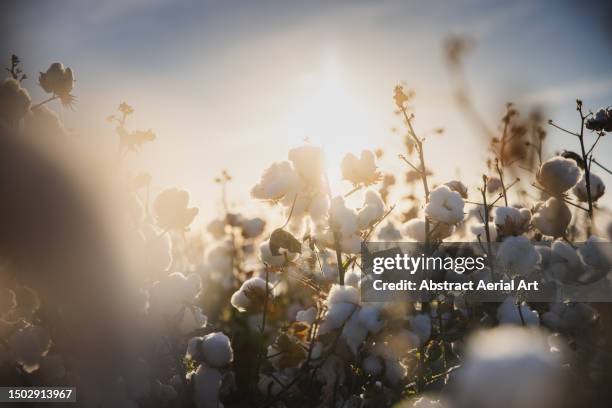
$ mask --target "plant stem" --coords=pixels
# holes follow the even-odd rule
[[[31,106],[30,110],[33,110],[38,108],[49,102],[54,100],[57,99],[57,96],[53,96],[35,105]]]
[[[592,219],[593,211],[593,204],[590,186],[590,166],[587,153],[586,154],[584,143],[584,127],[585,117],[582,112],[582,108],[580,104],[578,109],[581,119],[581,123],[579,137],[583,162],[584,164],[584,172],[588,203],[588,214],[590,219]]]

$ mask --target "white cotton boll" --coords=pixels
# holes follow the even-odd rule
[[[359,211],[357,215],[359,228],[361,230],[365,230],[373,225],[383,217],[385,206],[383,201],[378,192],[369,189],[365,194],[365,198],[363,207]]]
[[[8,345],[12,358],[22,366],[23,370],[29,373],[37,370],[42,359],[47,353],[51,344],[51,339],[44,329],[39,326],[31,325],[19,329],[8,338]]]
[[[531,217],[530,211],[524,208],[519,209],[514,207],[495,207],[494,222],[498,229],[504,233],[504,235],[519,235],[527,231]]]
[[[348,319],[344,325],[342,332],[342,337],[345,341],[352,352],[356,355],[359,349],[365,340],[368,333],[368,329],[362,323],[358,315],[357,309]]]
[[[207,316],[202,312],[202,309],[196,306],[190,306],[185,312],[181,324],[180,328],[182,333],[187,334],[192,332],[195,330],[206,327],[208,320]]]
[[[460,181],[458,180],[453,180],[444,184],[452,190],[460,194],[462,198],[466,199],[468,195],[468,189],[466,185]]]
[[[361,184],[365,185],[369,185],[377,182],[380,177],[380,173],[377,171],[376,158],[375,154],[368,150],[362,151],[359,160],[353,153],[348,153],[342,160],[341,165],[342,177],[355,185]]]
[[[546,273],[550,276],[561,281],[567,281],[568,279],[575,280],[583,269],[583,264],[576,250],[564,241],[557,240],[552,243],[549,256],[545,263],[543,260],[542,264],[547,266]]]
[[[423,314],[419,314],[410,318],[412,330],[419,338],[421,344],[425,343],[431,336],[431,318],[427,315]]]
[[[349,303],[358,304],[360,299],[360,295],[358,290],[353,287],[334,284],[330,289],[326,302],[329,305],[340,303]]]
[[[311,218],[315,225],[319,225],[325,221],[330,207],[330,201],[328,195],[323,193],[317,193],[311,200],[308,207],[308,212]]]
[[[483,242],[487,240],[486,228],[484,223],[477,223],[470,226],[470,231],[478,238]],[[495,242],[497,235],[497,229],[494,223],[489,223],[488,227],[489,235],[491,242]]]
[[[379,320],[380,316],[380,312],[378,308],[371,306],[363,306],[358,313],[359,320],[365,327],[368,331],[374,334],[381,330],[384,325],[383,321]]]
[[[324,154],[322,148],[314,146],[308,146],[308,145],[291,149],[288,154],[288,158],[292,162],[295,169],[298,174],[302,178],[308,183],[315,186],[321,183],[325,165]]]
[[[317,316],[317,310],[315,307],[311,307],[305,310],[301,310],[296,313],[296,317],[295,320],[299,322],[302,322],[310,324],[309,325],[313,324]]]
[[[207,335],[202,338],[201,349],[203,361],[210,367],[219,368],[224,367],[233,361],[233,352],[229,338],[224,334],[220,332],[216,332]]]
[[[377,236],[380,241],[393,242],[398,242],[402,240],[402,236],[400,231],[396,227],[390,219],[379,231]]]
[[[578,250],[580,257],[584,263],[598,270],[606,271],[612,263],[612,254],[610,248],[609,242],[597,236],[591,235],[584,244]]]
[[[256,217],[257,218],[245,219],[241,224],[243,238],[254,238],[262,234],[264,230],[266,223],[262,218]]]
[[[250,193],[253,198],[265,200],[280,200],[289,192],[295,189],[299,184],[298,176],[290,162],[284,161],[274,163],[264,171],[259,182],[251,189]]]
[[[357,269],[351,269],[345,273],[344,280],[345,285],[347,286],[351,286],[358,289],[360,288],[361,276],[361,271]]]
[[[605,192],[605,185],[600,177],[590,172],[589,178],[590,186],[591,198],[593,202],[597,201]],[[584,172],[577,184],[573,187],[572,191],[579,201],[584,202],[588,202],[588,195],[586,187],[586,176]]]
[[[425,242],[426,238],[425,227],[425,221],[420,219],[415,218],[408,221],[405,225],[405,234],[409,237],[413,239],[418,242]]]
[[[540,260],[540,256],[530,241],[524,236],[511,236],[504,239],[503,243],[499,246],[497,254],[497,262],[502,269],[507,272],[516,275],[526,275],[532,271]]]
[[[363,359],[362,368],[367,375],[374,376],[378,376],[382,372],[383,366],[381,359],[372,355],[370,355]]]
[[[458,223],[463,220],[464,215],[463,211],[464,207],[464,203],[463,199],[459,193],[452,191],[449,187],[442,185],[430,192],[429,198],[429,202],[425,208],[425,213],[432,219],[436,221],[453,225]]]
[[[194,383],[194,402],[197,408],[221,408],[224,406],[219,401],[219,392],[222,382],[223,376],[219,370],[200,365],[192,378]]]
[[[574,160],[565,158],[560,156],[556,156],[544,162],[539,169],[537,176],[538,181],[546,190],[552,194],[560,194],[565,192],[577,183],[580,176],[580,169]]]
[[[549,306],[549,312],[544,313],[542,317],[542,323],[551,330],[564,331],[569,331],[578,332],[585,329],[588,326],[596,322],[598,314],[596,310],[589,305],[584,303],[551,303]]]
[[[216,219],[214,220],[213,220],[208,224],[206,228],[209,233],[216,239],[220,239],[224,237],[226,233],[225,229],[226,225],[226,221],[223,219]]]
[[[278,255],[273,255],[270,248],[269,244],[269,240],[268,240],[261,243],[259,249],[259,253],[261,261],[266,264],[272,266],[282,266],[289,262],[293,261],[298,258],[299,254],[290,252],[285,253],[281,253]]]
[[[563,236],[571,220],[571,212],[568,207],[563,201],[551,196],[546,202],[538,204],[535,209],[535,213],[530,222],[543,234],[548,236],[559,237]]]
[[[231,297],[230,302],[239,312],[250,311],[260,311],[263,307],[266,295],[266,289],[268,292],[268,296],[271,296],[271,285],[261,278],[257,277],[252,277],[244,282],[238,290]]]
[[[352,209],[347,208],[343,197],[338,196],[331,199],[330,212],[329,210],[331,228],[335,231],[339,232],[342,236],[351,236],[357,232],[359,223],[357,213]]]
[[[337,303],[332,305],[326,313],[325,318],[323,322],[320,326],[320,334],[324,334],[336,329],[340,328],[354,312],[358,306],[352,303]]]
[[[500,324],[509,324],[522,325],[524,320],[525,325],[532,325],[537,326],[540,322],[539,316],[537,312],[530,309],[528,305],[523,302],[520,307],[520,311],[519,313],[516,297],[510,296],[498,307],[497,314],[497,318]],[[520,318],[522,313],[522,319]]]

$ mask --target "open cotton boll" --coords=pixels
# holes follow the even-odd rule
[[[360,288],[361,276],[361,271],[355,268],[346,272],[344,277],[344,281],[345,285],[350,286],[351,286],[358,289]]]
[[[468,195],[468,189],[466,185],[460,181],[458,180],[453,180],[444,184],[452,190],[460,194],[462,198],[466,199]]]
[[[382,241],[393,242],[397,242],[402,240],[402,236],[400,230],[395,226],[393,222],[389,220],[379,231],[377,235],[378,239]]]
[[[334,284],[330,289],[328,296],[326,300],[327,305],[332,305],[338,303],[349,303],[358,304],[360,299],[360,295],[358,290],[353,287]]]
[[[540,320],[537,312],[530,309],[526,303],[522,302],[520,308],[520,313],[518,309],[516,297],[510,296],[504,300],[504,302],[497,308],[497,318],[500,324],[509,324],[522,325],[524,320],[524,325],[533,325],[535,326],[539,325]]]
[[[252,277],[244,282],[238,290],[231,297],[230,302],[238,311],[243,312],[247,311],[252,312],[258,312],[263,310],[266,296],[272,296],[271,289],[272,289],[271,285],[261,278],[257,277]]]
[[[311,199],[308,206],[308,213],[315,225],[319,225],[325,221],[330,207],[330,201],[328,195],[322,192],[317,192]]]
[[[580,169],[574,160],[565,158],[560,156],[555,156],[544,162],[540,167],[537,174],[537,180],[546,190],[552,194],[560,194],[565,192],[575,185],[577,183],[580,176]]]
[[[546,262],[542,261],[542,264],[546,266],[545,273],[553,278],[563,282],[572,281],[576,281],[584,268],[583,264],[575,249],[565,242],[563,241],[557,240],[552,243],[549,256]]]
[[[531,220],[532,225],[539,230],[543,234],[548,236],[557,237],[563,236],[571,220],[571,212],[565,203],[555,197],[551,197],[546,202],[537,204],[535,208],[535,212]]]
[[[429,339],[431,335],[431,318],[427,315],[423,314],[419,314],[410,318],[411,328],[412,326],[412,332],[418,336],[421,345]]]
[[[316,186],[322,184],[322,178],[325,166],[325,160],[323,150],[319,147],[307,145],[291,149],[288,154],[288,158],[292,163],[298,175],[309,184],[312,186]]]
[[[589,177],[591,197],[592,201],[597,201],[605,192],[605,185],[600,177],[590,172]],[[579,201],[584,202],[588,202],[588,195],[586,187],[586,176],[584,172],[580,179],[573,188],[572,191]]]
[[[513,275],[525,275],[533,271],[538,261],[540,261],[540,256],[530,241],[524,236],[511,236],[504,239],[497,252],[497,264],[505,271]]]
[[[383,217],[385,206],[383,201],[378,192],[372,190],[368,190],[365,195],[364,205],[357,214],[359,229],[364,230],[372,226]]]
[[[368,150],[363,150],[359,159],[353,153],[348,153],[342,160],[341,165],[342,177],[355,185],[362,184],[366,186],[377,182],[380,178],[380,174],[377,169],[376,161],[376,157],[374,153]]]
[[[191,339],[188,344],[187,353],[187,357],[206,364],[210,367],[219,368],[227,366],[233,359],[233,352],[229,338],[224,334],[220,332],[215,332],[202,337]]]
[[[348,319],[344,324],[341,336],[344,340],[349,348],[353,353],[353,354],[357,355],[359,349],[364,342],[368,334],[368,330],[366,326],[361,322],[356,310]]]
[[[280,200],[289,192],[295,189],[299,183],[298,176],[290,162],[284,161],[274,163],[264,171],[259,182],[251,188],[250,194],[254,198],[264,200]]]
[[[223,404],[219,403],[219,392],[222,382],[223,376],[219,370],[201,365],[196,371],[192,378],[194,385],[194,402],[197,408],[223,408]]]
[[[305,310],[301,310],[296,313],[296,317],[295,320],[299,322],[305,322],[303,323],[313,324],[317,316],[317,310],[315,307],[311,307]]]
[[[268,240],[261,243],[259,248],[260,256],[262,262],[268,265],[273,266],[282,266],[289,262],[294,261],[300,255],[297,253],[287,252],[277,255],[273,255],[270,248],[270,244],[269,240]]]
[[[337,196],[332,199],[329,213],[330,219],[330,225],[333,230],[338,232],[343,236],[348,236],[357,233],[359,224],[358,216],[354,209],[347,208],[343,197]]]
[[[429,202],[425,208],[425,213],[432,219],[436,221],[453,225],[458,223],[463,220],[464,215],[463,211],[464,207],[464,201],[460,194],[452,190],[445,185],[441,185],[430,192],[429,198]]]
[[[383,321],[379,320],[380,316],[380,310],[373,306],[363,306],[359,311],[358,316],[361,323],[366,327],[368,331],[374,334],[378,333],[384,325]]]
[[[578,250],[580,257],[584,263],[598,270],[607,272],[608,269],[612,263],[612,255],[609,242],[597,236],[591,235],[583,245]]]
[[[482,241],[486,241],[487,237],[486,232],[486,228],[484,223],[477,223],[470,226],[470,231],[478,238]],[[497,239],[497,229],[494,223],[489,223],[488,227],[490,240],[493,242]]]
[[[519,209],[514,207],[495,207],[494,222],[500,232],[504,235],[519,235],[527,231],[529,226],[529,222],[531,218],[531,214],[529,210],[524,208]]]

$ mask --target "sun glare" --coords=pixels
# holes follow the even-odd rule
[[[306,140],[313,144],[322,146],[325,151],[330,182],[334,191],[338,191],[340,180],[339,164],[347,150],[357,153],[362,149],[369,148],[375,148],[375,126],[371,119],[372,107],[368,105],[365,95],[360,95],[350,83],[350,77],[340,64],[335,61],[326,61],[317,72],[305,74],[301,80],[301,92],[297,93],[287,119],[286,126],[291,142],[296,145]]]

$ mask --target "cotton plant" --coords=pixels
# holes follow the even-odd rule
[[[319,147],[307,145],[289,150],[288,161],[274,163],[264,171],[258,183],[251,188],[251,196],[256,199],[277,203],[282,205],[290,221],[289,227],[294,231],[299,232],[302,228],[306,218],[316,225],[322,222],[329,207],[328,188],[324,173],[324,157],[323,150]]]
[[[213,408],[224,407],[219,399],[219,395],[223,380],[223,373],[233,360],[233,352],[230,340],[224,333],[216,332],[207,335],[203,337],[196,337],[189,340],[186,351],[185,358],[197,365],[195,371],[188,373],[188,378],[193,385],[193,402],[197,408]]]

